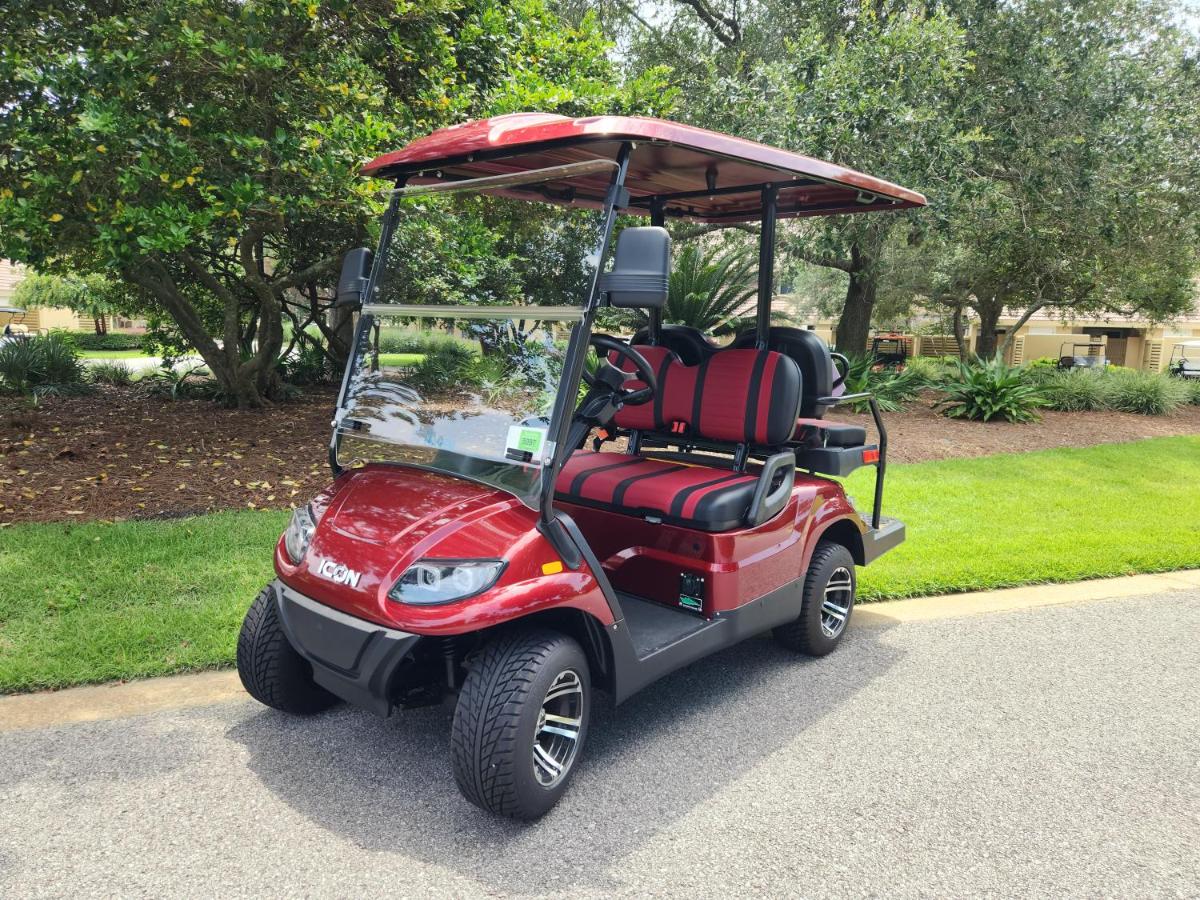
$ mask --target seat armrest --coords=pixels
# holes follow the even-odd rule
[[[795,478],[796,460],[794,451],[783,451],[767,458],[763,464],[747,518],[747,525],[755,526],[767,521],[784,508],[791,493]],[[780,484],[772,490],[771,486],[778,476],[783,476]]]

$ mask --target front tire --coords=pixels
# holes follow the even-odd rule
[[[460,693],[452,725],[451,750],[454,775],[461,792],[469,801],[490,812],[518,819],[535,819],[549,810],[565,791],[586,740],[590,711],[591,688],[587,658],[576,641],[558,632],[540,629],[510,631],[487,644],[472,665]]]
[[[259,593],[245,616],[238,639],[236,660],[239,676],[247,692],[264,705],[289,713],[304,715],[317,713],[329,708],[338,702],[337,698],[314,682],[310,665],[291,645],[282,629],[274,589],[269,585]]]
[[[848,628],[856,594],[856,577],[854,560],[849,550],[841,544],[822,540],[815,549],[804,583],[801,611],[797,619],[775,628],[773,634],[778,642],[789,649],[818,657],[826,655],[836,648]]]

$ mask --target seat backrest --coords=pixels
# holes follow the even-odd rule
[[[700,330],[690,326],[674,324],[662,324],[660,328],[658,344],[674,352],[681,362],[687,365],[698,365],[706,359],[723,349],[718,345],[712,343]],[[633,336],[631,343],[635,345],[649,345],[649,328],[642,328]]]
[[[787,355],[753,349],[721,350],[694,366],[686,365],[664,347],[635,346],[655,369],[659,387],[655,398],[645,405],[621,408],[614,420],[619,427],[732,444],[745,443],[770,446],[782,444],[791,438],[799,413],[803,379],[799,367]],[[633,370],[629,362],[621,359],[622,369]]]
[[[812,331],[792,327],[776,326],[768,330],[768,349],[785,355],[797,363],[803,376],[803,388],[800,415],[806,418],[822,418],[826,408],[816,402],[818,398],[830,396],[833,390],[834,368],[829,348],[825,341]],[[754,348],[757,334],[751,331],[737,335],[730,348]]]

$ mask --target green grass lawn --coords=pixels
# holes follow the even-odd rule
[[[76,352],[82,359],[97,359],[126,360],[150,358],[148,354],[141,350],[80,350]]]
[[[381,353],[379,356],[379,362],[381,366],[400,367],[415,366],[421,363],[424,359],[424,354],[416,353]]]
[[[862,599],[879,599],[1200,566],[1200,437],[1181,437],[1106,446],[893,466],[887,481],[886,512],[908,522],[908,541],[862,573]],[[288,517],[286,512],[247,510],[174,521],[68,525],[21,525],[0,530],[0,691],[18,691],[232,664],[240,617],[260,586],[271,577],[271,550]],[[849,481],[861,504],[870,499],[872,473],[864,470]]]

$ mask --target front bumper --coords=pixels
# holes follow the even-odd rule
[[[282,627],[292,647],[312,665],[314,681],[336,696],[352,704],[388,716],[392,706],[392,690],[397,672],[420,640],[420,636],[388,628],[341,612],[295,591],[276,579],[273,585]]]

